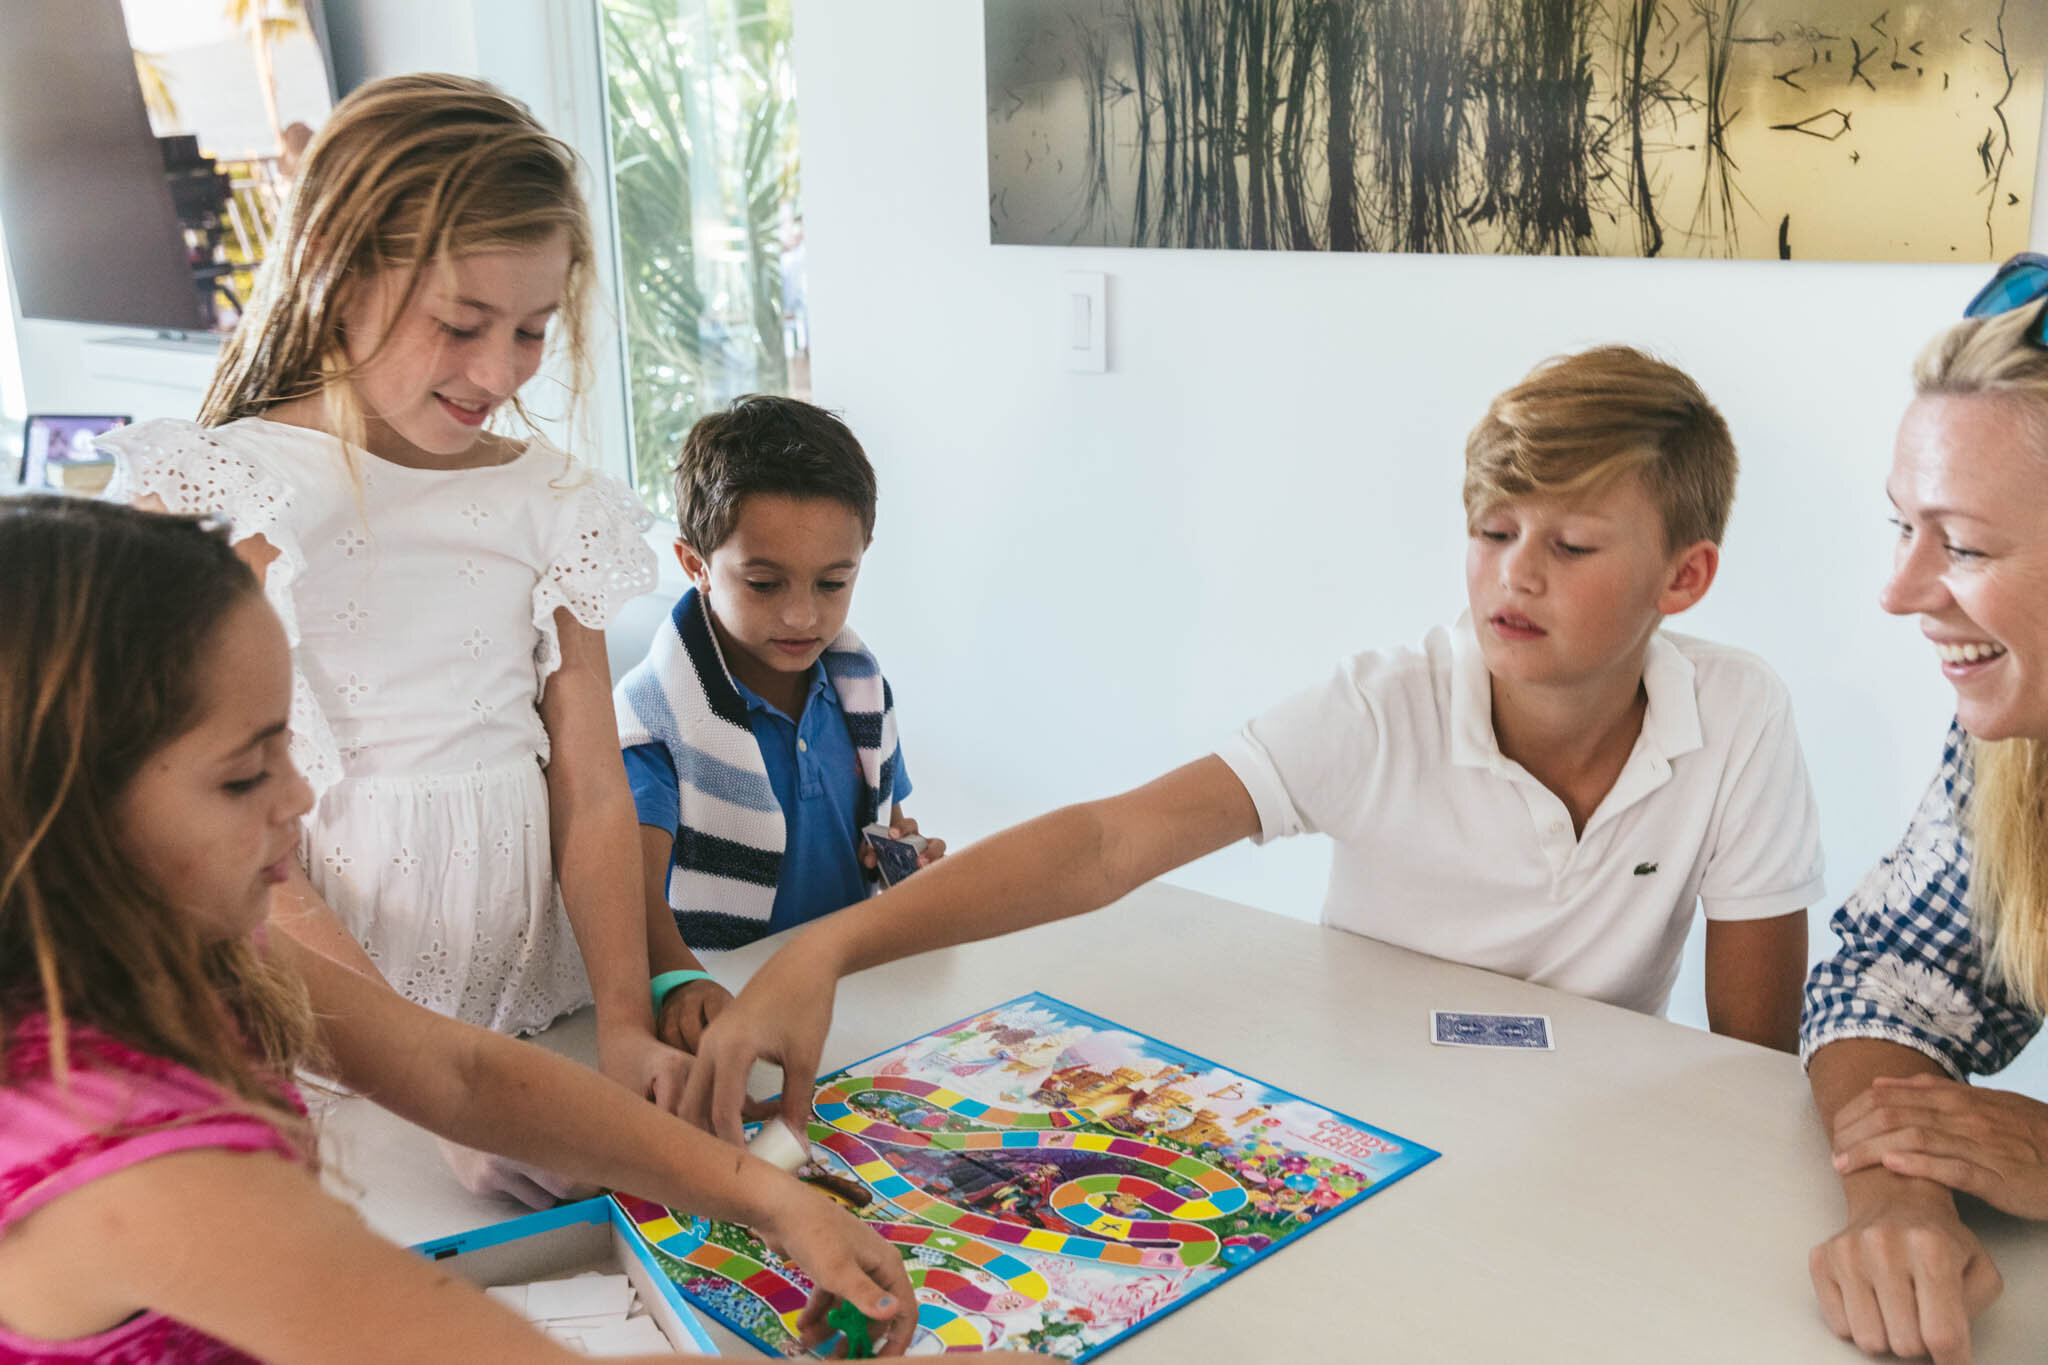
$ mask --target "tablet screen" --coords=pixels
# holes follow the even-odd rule
[[[38,415],[28,417],[24,440],[20,483],[29,490],[58,489],[97,492],[111,473],[111,462],[94,447],[94,438],[127,424],[128,417],[116,415]]]

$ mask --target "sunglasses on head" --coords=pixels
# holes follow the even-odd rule
[[[1974,296],[1966,307],[1964,316],[1971,319],[1997,315],[2030,306],[2048,297],[2048,256],[2035,253],[2021,253],[2007,260],[1984,287]],[[2044,309],[2027,330],[2026,339],[2037,347],[2048,349],[2048,309]]]

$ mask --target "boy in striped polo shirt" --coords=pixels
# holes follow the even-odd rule
[[[845,625],[863,555],[872,538],[876,501],[874,471],[853,433],[834,415],[797,399],[753,394],[697,422],[687,437],[674,474],[679,533],[674,550],[691,583],[640,663],[618,683],[614,696],[621,746],[640,822],[658,1036],[688,1051],[731,996],[704,973],[695,952],[729,949],[830,913],[867,896],[875,855],[862,845],[862,828],[885,823],[896,838],[918,836],[901,803],[909,794],[890,690],[874,657]],[[920,839],[923,863],[943,855],[944,841]]]

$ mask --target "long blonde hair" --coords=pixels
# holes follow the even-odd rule
[[[181,1064],[219,1085],[239,1108],[265,1116],[313,1156],[306,1125],[280,1094],[279,1083],[312,1054],[313,1020],[302,985],[264,962],[246,939],[210,943],[130,860],[117,809],[124,791],[148,758],[200,719],[199,675],[212,635],[231,609],[261,597],[254,576],[227,545],[225,533],[186,519],[76,498],[0,499],[0,581],[9,585],[7,607],[0,615],[0,827],[0,1079],[20,1049],[41,1049],[44,1030],[22,1026],[37,1014],[47,1018],[48,1069],[61,1085],[72,1070],[72,1028],[82,1023],[142,1053]]]
[[[1991,979],[2036,1011],[2048,1010],[2048,737],[1987,741],[1969,739],[1976,777],[1965,819],[1973,840],[1971,911]],[[2026,339],[2029,328],[2040,321],[2048,302],[1956,325],[1937,338],[1921,356],[1915,371],[1916,389],[1923,396],[1993,396],[2009,406],[2013,420],[2026,425],[2048,474],[2048,352]]]
[[[367,83],[340,103],[308,149],[279,231],[260,270],[250,305],[227,343],[200,411],[201,424],[212,426],[263,413],[276,404],[321,395],[330,432],[353,445],[364,445],[366,418],[351,382],[361,368],[349,362],[342,323],[356,295],[389,269],[406,271],[396,307],[402,310],[415,299],[428,269],[476,251],[529,248],[563,232],[569,247],[569,276],[556,328],[569,362],[570,405],[588,388],[587,313],[594,252],[574,151],[543,129],[524,106],[483,81],[443,74],[414,74]],[[533,421],[516,395],[511,404],[530,429]]]

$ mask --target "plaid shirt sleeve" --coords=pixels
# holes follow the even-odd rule
[[[1973,779],[1966,732],[1952,723],[1939,770],[1896,849],[1878,863],[1832,918],[1831,925],[1841,944],[1836,954],[1813,967],[1806,984],[1801,1033],[1802,1062],[1825,1044],[1849,1038],[1875,1038],[1910,1047],[1929,1056],[1956,1078],[1996,1072],[2013,1060],[2041,1028],[2042,1018],[1988,982],[1968,911],[1969,850],[1959,822]]]

